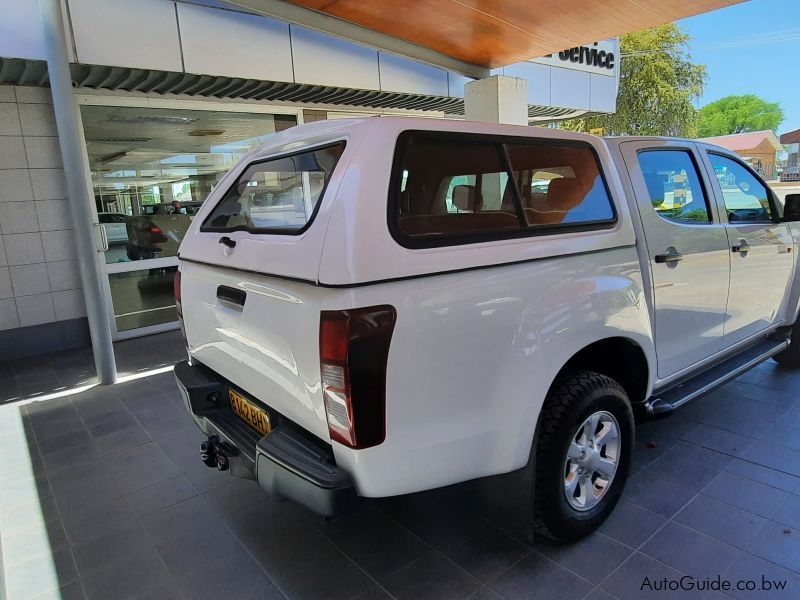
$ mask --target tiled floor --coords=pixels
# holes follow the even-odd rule
[[[197,453],[202,436],[185,413],[170,373],[165,372],[59,397],[61,387],[85,384],[92,368],[87,352],[79,352],[0,367],[0,398],[11,398],[0,409],[0,534],[3,578],[8,598],[188,599],[291,598],[475,598],[608,599],[690,597],[725,598],[719,592],[666,592],[647,589],[685,575],[699,579],[753,580],[759,589],[763,580],[788,581],[784,592],[729,591],[734,598],[800,598],[800,373],[785,372],[769,362],[665,420],[640,425],[633,474],[621,504],[601,531],[576,544],[528,543],[514,530],[514,476],[364,504],[357,514],[327,522],[291,504],[267,497],[253,484],[204,467]],[[135,374],[182,357],[178,335],[164,334],[117,345],[122,371]]]

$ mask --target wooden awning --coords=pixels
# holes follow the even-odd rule
[[[460,71],[472,74],[604,39],[738,3],[744,0],[287,0],[228,0],[229,2],[359,42],[402,54],[447,68],[453,68],[454,61],[465,65]]]

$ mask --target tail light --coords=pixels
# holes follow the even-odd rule
[[[386,394],[386,377],[388,352],[396,318],[396,311],[392,306],[384,305],[372,307],[339,311],[322,311],[320,326],[320,353],[322,388],[331,438],[352,448],[361,449],[377,445],[385,440]]]
[[[168,238],[161,228],[154,224],[151,224],[148,228],[148,232],[150,233],[151,243],[164,243],[168,241]]]

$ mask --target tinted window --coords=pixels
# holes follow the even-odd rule
[[[508,144],[507,148],[514,179],[518,186],[526,220],[529,226],[584,223],[608,221],[614,219],[614,212],[594,154],[591,149],[583,147],[562,147]]]
[[[265,231],[280,233],[290,233],[300,231],[308,224],[315,213],[317,206],[333,170],[344,149],[344,143],[330,146],[290,156],[254,163],[248,167],[203,224],[203,230],[224,231],[236,230]]]
[[[453,138],[443,135],[409,134],[402,140],[393,193],[395,212],[391,218],[402,236],[419,239],[416,245],[426,245],[425,238],[465,238],[451,243],[466,243],[473,236],[488,239],[517,234],[524,235],[529,226],[554,225],[570,225],[613,221],[615,215],[594,154],[589,147],[536,146],[529,144],[505,144],[493,141],[474,141],[466,137]]]
[[[687,150],[649,150],[639,153],[638,160],[649,196],[654,209],[659,216],[669,220],[684,223],[707,223],[712,220],[703,188],[701,184],[693,158]]]
[[[494,144],[466,143],[455,144],[451,141],[416,138],[409,143],[403,157],[403,176],[400,183],[400,229],[409,236],[426,236],[471,234],[489,231],[521,229],[507,172],[503,166],[498,146]]]
[[[729,222],[752,221],[771,221],[772,215],[769,198],[770,194],[765,184],[758,179],[748,169],[738,162],[729,158],[709,152],[709,157],[722,191],[723,199]]]

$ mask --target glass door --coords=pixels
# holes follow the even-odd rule
[[[297,124],[297,110],[288,114],[218,110],[216,104],[208,103],[208,108],[175,108],[163,107],[163,101],[159,107],[148,106],[84,104],[80,106],[98,224],[102,231],[102,258],[107,279],[107,310],[115,340],[176,328],[177,317],[171,284],[178,265],[177,252],[184,235],[203,202],[219,180],[244,154],[256,148],[278,132]]]

